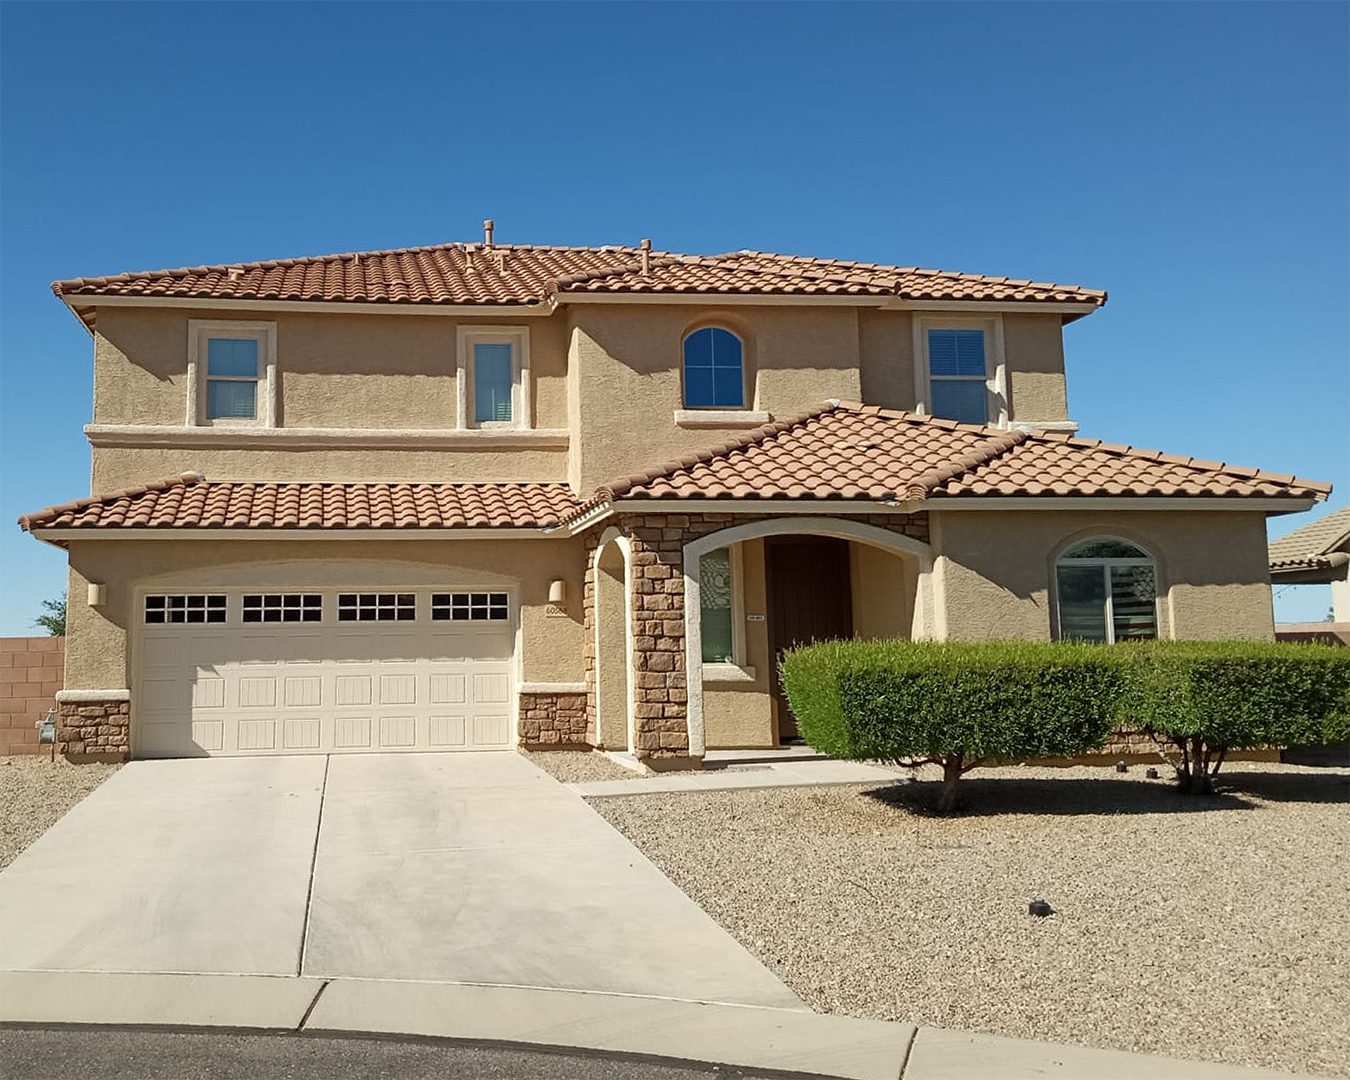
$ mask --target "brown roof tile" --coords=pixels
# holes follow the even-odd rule
[[[893,297],[910,300],[970,300],[996,302],[1067,302],[1099,306],[1107,300],[1104,292],[1081,287],[961,273],[744,251],[710,256],[652,253],[648,273],[642,271],[640,249],[628,247],[568,247],[446,244],[437,246],[128,273],[53,282],[53,292],[71,302],[98,295],[224,300],[257,300],[425,305],[520,305],[541,303],[569,293],[678,294]]]
[[[598,490],[589,506],[618,499],[852,499],[881,502],[974,497],[1238,497],[1325,498],[1330,485],[1213,462],[1057,434],[986,428],[868,406],[839,404],[766,426],[721,447],[620,479]]]
[[[579,506],[566,484],[497,483],[493,484],[371,483],[205,481],[191,472],[178,477],[55,506],[20,517],[19,526],[28,531],[43,528],[84,529],[379,529],[402,530],[433,529],[539,528],[556,526]]]

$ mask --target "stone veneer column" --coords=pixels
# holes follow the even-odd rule
[[[699,764],[688,757],[687,696],[685,653],[683,545],[687,538],[689,517],[681,515],[641,515],[627,519],[633,552],[634,696],[636,755],[651,765]]]
[[[130,691],[123,689],[110,690],[62,690],[56,695],[57,707],[56,739],[62,754],[73,762],[107,761],[122,762],[130,758]]]

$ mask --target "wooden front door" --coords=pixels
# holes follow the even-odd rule
[[[851,583],[848,541],[828,537],[786,536],[765,539],[769,644],[774,663],[771,685],[776,707],[779,743],[800,737],[798,729],[787,702],[778,673],[778,662],[783,651],[795,644],[807,644],[815,641],[852,637]]]

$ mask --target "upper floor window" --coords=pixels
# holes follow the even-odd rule
[[[250,425],[275,426],[275,395],[273,389],[275,370],[275,323],[189,321],[189,380],[188,425]]]
[[[720,327],[705,327],[692,332],[683,341],[684,404],[686,408],[707,408],[740,409],[745,407],[744,349],[741,339],[730,331]]]
[[[1131,543],[1115,538],[1095,538],[1073,545],[1059,559],[1055,568],[1060,638],[1111,643],[1135,640],[1151,640],[1157,638],[1157,578],[1155,562],[1148,554]]]
[[[981,329],[928,329],[927,336],[929,391],[929,414],[971,424],[987,424],[989,420],[989,395],[985,332]]]
[[[517,327],[490,328],[460,327],[458,340],[460,393],[458,426],[466,428],[528,428],[530,424],[528,330]]]

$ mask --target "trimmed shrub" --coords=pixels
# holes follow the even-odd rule
[[[1112,730],[1124,679],[1114,651],[1084,644],[995,641],[978,644],[895,641],[840,641],[807,646],[786,652],[781,667],[783,684],[803,737],[814,747],[836,758],[882,760],[909,766],[931,763],[942,765],[944,777],[937,808],[944,813],[954,809],[960,776],[990,759],[1029,756],[1072,756],[1102,746]]]
[[[1229,641],[1206,642],[1149,642],[1120,647],[1126,657],[1127,691],[1121,702],[1121,721],[1144,730],[1173,748],[1172,758],[1183,791],[1208,792],[1228,750],[1309,743],[1322,744],[1345,741],[1350,735],[1350,649],[1310,644]]]

